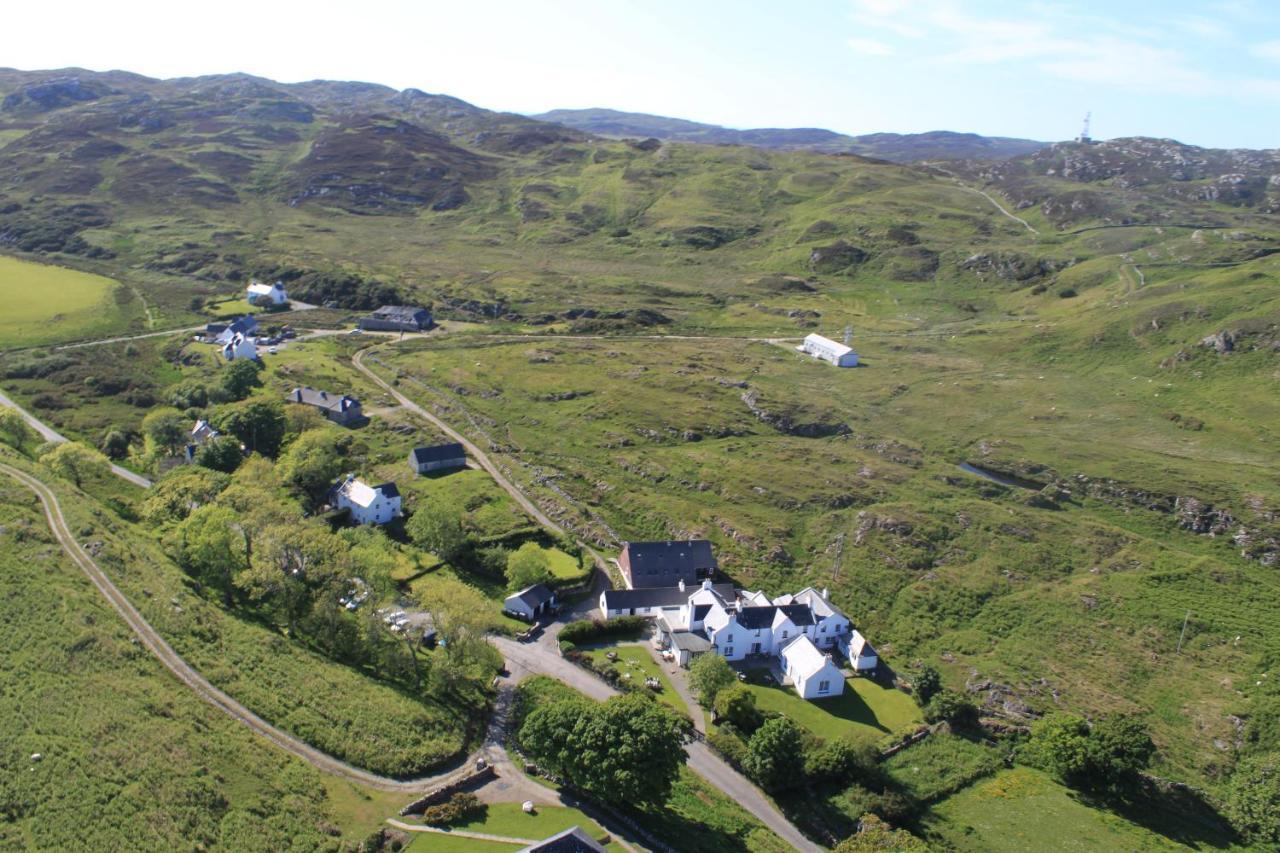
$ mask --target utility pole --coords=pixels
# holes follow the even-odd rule
[[[1181,631],[1176,653],[1180,654],[1181,649],[1185,635],[1186,629],[1191,611],[1188,610],[1184,619]]]
[[[833,565],[832,578],[833,582],[838,579],[841,567],[842,554],[845,537],[845,532],[838,533],[836,541],[836,553]]]

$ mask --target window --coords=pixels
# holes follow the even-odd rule
[[[826,633],[827,629],[827,625],[823,624],[821,628],[821,633]]]
[[[784,640],[788,638],[788,632],[785,628],[782,632],[781,637]]]
[[[731,644],[734,640],[732,633],[726,636],[726,642]]]
[[[733,649],[732,647],[728,647],[725,651],[725,656],[728,657],[732,657],[733,655]]]
[[[829,692],[830,688],[830,684],[829,680],[823,680],[819,682],[819,693],[825,693]]]

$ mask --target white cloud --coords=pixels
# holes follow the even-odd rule
[[[857,53],[864,56],[889,56],[894,52],[891,46],[881,41],[875,39],[854,37],[848,39],[848,45]]]
[[[1273,40],[1253,45],[1251,51],[1255,56],[1280,63],[1280,40]]]

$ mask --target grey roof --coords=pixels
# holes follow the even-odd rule
[[[702,539],[648,542],[626,542],[627,554],[633,586],[648,586],[647,580],[669,580],[673,583],[676,579],[683,578],[687,581],[694,580],[698,569],[714,569],[718,567],[710,541]]]
[[[249,333],[256,329],[258,325],[256,320],[251,316],[246,315],[230,323],[224,330],[229,330],[234,333]]]
[[[359,401],[355,398],[348,395],[337,395],[309,387],[300,387],[293,390],[288,396],[288,400],[338,412],[345,411],[353,406],[359,406]]]
[[[771,606],[750,606],[740,609],[736,615],[738,624],[745,629],[771,628],[778,607]]]
[[[807,626],[814,625],[815,621],[813,611],[808,605],[802,604],[780,605],[776,609],[786,615],[796,626]]]
[[[508,596],[507,600],[517,598],[533,610],[555,598],[555,593],[543,583],[539,583]]]
[[[521,849],[518,853],[605,853],[605,849],[578,826],[574,826],[548,838]]]
[[[449,443],[431,446],[414,448],[410,453],[415,464],[421,464],[461,458],[465,458],[465,451],[461,443]]]
[[[393,498],[400,497],[397,485],[393,482],[387,482],[380,485],[373,487],[375,491],[380,491],[386,498]]]
[[[424,315],[429,317],[430,313],[426,308],[415,306],[382,306],[372,312],[371,316],[381,319],[412,322],[418,322]]]
[[[611,589],[604,592],[606,609],[623,609],[647,607],[675,607],[687,604],[689,597],[700,588],[696,585],[688,585],[683,592],[677,587],[655,587],[632,589]],[[713,590],[726,600],[732,601],[735,594],[733,585],[726,583],[712,586]]]
[[[709,651],[711,647],[711,643],[703,632],[675,631],[670,634],[672,645],[678,649],[692,653],[699,653]]]
[[[703,620],[712,607],[708,604],[700,604],[694,606],[692,616],[692,622],[699,622]]]

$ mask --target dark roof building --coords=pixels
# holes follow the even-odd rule
[[[683,581],[687,584],[695,584],[714,575],[718,567],[710,541],[700,539],[656,542],[629,542],[625,544],[618,562],[631,588],[644,588],[674,586]]]
[[[653,609],[680,607],[687,604],[690,597],[699,587],[688,587],[682,590],[678,586],[631,589],[609,589],[602,592],[602,605],[607,612],[620,611],[635,611],[640,614]],[[712,585],[711,589],[726,601],[733,602],[736,594],[732,583]],[[694,611],[710,606],[696,605]]]
[[[466,466],[466,453],[461,443],[450,443],[439,445],[415,448],[410,452],[409,463],[416,473],[421,474],[436,470],[441,470]]]
[[[330,421],[346,426],[363,419],[361,405],[358,400],[347,395],[334,395],[322,390],[305,387],[294,388],[287,397],[287,401],[310,406],[316,409]]]
[[[578,826],[574,826],[548,838],[521,849],[518,853],[605,853],[605,849]]]
[[[358,324],[361,329],[377,331],[411,331],[415,332],[430,328],[433,324],[432,315],[426,308],[410,306],[382,306],[367,316],[359,319]]]

